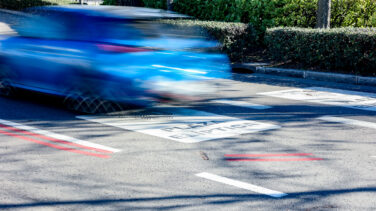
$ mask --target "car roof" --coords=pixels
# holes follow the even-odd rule
[[[45,6],[29,8],[25,12],[42,15],[51,13],[56,12],[63,12],[74,13],[79,15],[90,16],[104,17],[122,19],[156,19],[165,18],[169,19],[184,18],[189,18],[189,16],[184,15],[169,11],[162,10],[158,9],[145,8],[141,7],[113,6],[97,6],[75,5],[69,5],[65,6]]]

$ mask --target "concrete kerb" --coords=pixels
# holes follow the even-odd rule
[[[256,73],[267,74],[291,77],[308,79],[321,81],[325,81],[341,83],[355,84],[359,85],[376,86],[376,77],[366,77],[348,74],[329,73],[304,70],[290,69],[282,68],[266,67],[264,63],[245,63],[243,64],[236,64],[232,65],[233,68],[238,69],[246,69]]]

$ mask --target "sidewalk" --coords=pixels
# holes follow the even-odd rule
[[[247,70],[240,72],[247,73],[257,73],[291,77],[308,79],[322,81],[352,84],[372,86],[376,86],[376,77],[366,77],[348,74],[344,74],[321,72],[304,70],[280,68],[268,67],[268,64],[264,63],[241,63],[239,64],[233,64],[232,67],[234,69]]]

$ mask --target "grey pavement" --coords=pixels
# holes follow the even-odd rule
[[[259,74],[234,74],[232,80],[219,80],[220,90],[213,99],[223,99],[270,106],[270,109],[258,109],[208,101],[171,106],[207,112],[219,115],[281,126],[274,129],[242,134],[195,143],[184,143],[161,137],[157,134],[147,134],[77,118],[77,114],[72,113],[61,107],[58,100],[43,96],[23,96],[16,98],[0,98],[0,119],[28,126],[121,150],[122,151],[110,154],[108,158],[100,158],[53,148],[18,137],[0,133],[0,186],[0,210],[187,210],[376,210],[376,154],[375,137],[376,111],[349,108],[341,106],[275,97],[261,94],[266,92],[317,87],[349,91],[360,91],[372,96],[376,91],[376,87],[323,82]],[[106,115],[128,124],[146,121],[151,125],[160,118],[164,125],[174,121],[174,116],[161,111],[161,106],[144,110],[128,111]],[[253,185],[253,191],[196,176],[204,172]],[[269,155],[258,159],[280,159],[259,161],[230,161],[225,158],[227,154]],[[332,116],[361,121],[368,123],[362,126],[322,120],[318,118],[324,116]],[[288,195],[276,198],[256,190],[255,186],[281,192]],[[309,159],[305,160],[286,161],[290,159]],[[4,128],[0,128],[0,132],[5,131],[12,132]],[[307,155],[291,156],[297,154],[306,153]],[[13,132],[24,137],[30,136]],[[187,122],[191,120],[188,113]],[[43,140],[37,137],[30,137],[39,140]]]

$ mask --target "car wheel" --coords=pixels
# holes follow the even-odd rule
[[[118,111],[123,110],[124,108],[121,104],[102,99],[101,98],[101,97],[92,93],[88,92],[77,91],[73,91],[68,93],[64,99],[64,103],[67,108],[74,111],[82,113],[92,114],[99,113],[106,113]]]
[[[0,67],[0,95],[3,96],[9,97],[14,95],[15,93],[15,91],[11,84],[11,80],[9,78],[10,69],[7,65],[1,64]]]
[[[11,85],[10,81],[6,79],[0,79],[0,95],[2,96],[9,97],[14,95],[14,90],[12,86]]]

